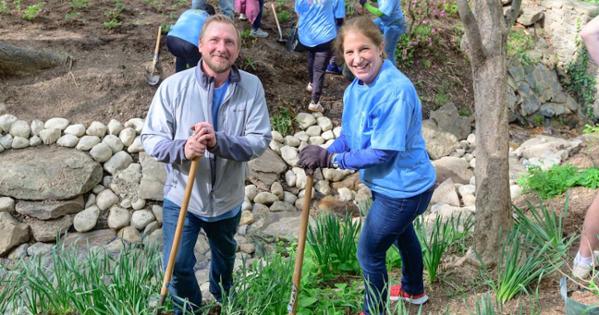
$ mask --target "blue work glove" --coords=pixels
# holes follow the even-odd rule
[[[319,146],[315,145],[308,145],[300,152],[299,157],[298,165],[305,169],[314,170],[318,168],[330,168],[331,158],[332,154],[331,154],[325,149]]]
[[[359,0],[360,5],[363,6],[366,4],[367,0]]]

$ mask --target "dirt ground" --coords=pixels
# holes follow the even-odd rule
[[[106,13],[114,9],[115,1],[89,0],[86,8],[72,9],[73,0],[46,0],[43,11],[30,22],[19,17],[14,6],[9,6],[8,11],[0,15],[0,41],[19,46],[70,54],[75,60],[71,68],[59,67],[27,76],[0,76],[0,114],[11,113],[24,120],[64,117],[73,122],[88,123],[95,121],[106,123],[111,119],[123,121],[136,117],[144,117],[156,89],[144,82],[144,66],[151,62],[157,26],[171,24],[189,5],[189,1],[143,0],[123,0],[124,7],[120,15],[121,27],[108,29],[102,25],[108,20]],[[259,76],[265,88],[267,100],[271,113],[276,113],[285,107],[293,113],[305,111],[310,98],[303,88],[308,84],[305,54],[287,52],[283,45],[276,42],[277,30],[268,0],[262,28],[271,34],[266,40],[244,37],[238,66]],[[457,48],[454,31],[443,33],[443,40],[432,49],[417,50],[412,63],[398,65],[414,82],[422,99],[425,116],[447,98],[465,113],[471,112],[473,100],[469,64]],[[441,270],[441,281],[427,288],[432,299],[424,309],[424,313],[445,313],[456,314],[469,313],[474,310],[474,301],[489,288],[468,266]],[[338,122],[342,112],[342,95],[347,82],[340,76],[328,76],[322,102],[326,109],[326,115]],[[542,314],[563,314],[563,302],[559,296],[556,276],[541,282],[539,293]],[[165,47],[164,36],[159,54],[164,78],[174,72],[174,60]],[[522,306],[530,306],[530,298],[522,295],[506,305],[505,314],[515,313]],[[289,0],[284,9],[293,17],[293,2]],[[282,23],[283,33],[288,34],[292,21]],[[235,21],[240,29],[249,29],[247,22]],[[37,2],[24,0],[21,3],[22,8]]]

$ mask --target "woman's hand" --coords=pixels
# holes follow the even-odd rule
[[[303,168],[313,170],[317,168],[329,168],[331,161],[331,156],[326,149],[316,145],[308,145],[300,152],[298,165]]]

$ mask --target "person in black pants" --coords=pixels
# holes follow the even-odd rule
[[[167,49],[176,57],[176,62],[175,67],[177,72],[196,66],[201,57],[198,47],[198,41],[200,32],[207,17],[215,14],[215,10],[211,5],[207,4],[205,10],[195,9],[190,9],[183,12],[176,22],[171,28],[166,38]]]

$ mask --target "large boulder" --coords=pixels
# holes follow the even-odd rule
[[[257,186],[265,190],[272,185],[272,183],[279,179],[280,175],[287,170],[285,162],[281,157],[269,148],[264,154],[248,163],[249,169],[249,175],[248,179]]]
[[[73,199],[62,201],[18,201],[16,205],[16,211],[21,214],[37,218],[37,219],[46,220],[58,218],[68,214],[74,214],[84,209],[84,199],[81,195]]]
[[[48,220],[44,221],[31,218],[27,218],[26,221],[31,228],[34,239],[39,242],[55,242],[57,235],[59,236],[68,231],[73,222],[73,217],[69,214],[58,219],[52,220]]]
[[[139,159],[142,170],[142,176],[139,188],[138,197],[142,199],[151,200],[156,200],[160,201],[163,200],[163,190],[166,177],[166,173],[165,164],[148,155],[143,152],[139,152]]]
[[[431,159],[435,160],[448,155],[454,151],[458,144],[458,140],[456,136],[451,133],[440,130],[438,128],[434,122],[430,120],[424,120],[422,126],[422,133],[426,143],[426,149],[429,154]]]
[[[85,153],[72,149],[56,147],[39,147],[34,149],[15,150],[6,152],[0,155],[0,195],[9,196],[17,199],[34,200],[61,200],[70,199],[89,191],[102,180],[102,167]]]
[[[27,224],[20,223],[7,212],[0,212],[0,235],[3,235],[0,238],[0,255],[4,255],[6,253],[11,249],[16,246],[28,241],[30,236],[29,229]]]
[[[471,125],[473,121],[473,117],[469,116],[466,117],[460,116],[457,108],[452,102],[447,103],[437,110],[430,113],[430,118],[436,125],[438,130],[450,133],[456,136],[458,140],[466,139],[471,131]]]

